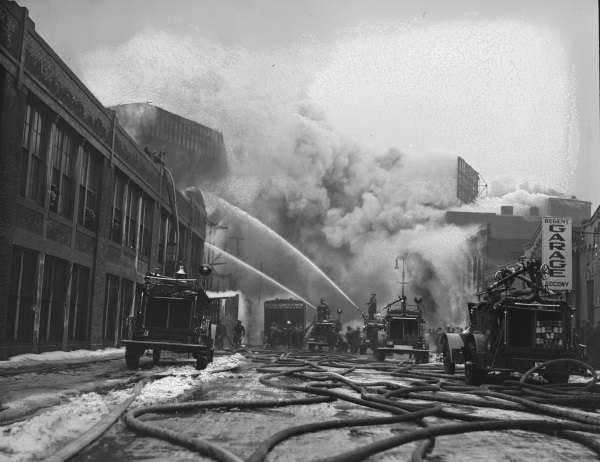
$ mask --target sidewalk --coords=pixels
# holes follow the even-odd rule
[[[0,361],[0,377],[12,375],[24,372],[35,371],[42,371],[59,367],[86,363],[90,361],[103,361],[124,358],[124,348],[108,348],[99,350],[88,350],[58,351],[47,352],[38,354],[30,353],[11,357],[5,361]]]

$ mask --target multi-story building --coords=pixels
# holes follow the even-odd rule
[[[190,195],[201,194],[201,189],[209,183],[221,180],[228,172],[226,151],[222,133],[149,103],[131,103],[111,107],[116,111],[119,123],[127,132],[146,152],[161,156],[167,167],[172,171],[177,186],[181,188],[196,187],[199,189],[187,190]],[[230,269],[229,265],[221,266],[226,262],[220,262],[213,270],[207,281],[207,285],[210,290],[235,290],[239,288],[235,270]],[[228,233],[236,233],[240,236],[242,231],[233,229],[234,223],[227,223]],[[214,259],[214,251],[207,250],[206,263],[212,263]],[[240,257],[240,246],[236,245],[227,251]],[[213,227],[221,228],[224,224],[212,223]]]
[[[118,345],[147,271],[172,272],[178,261],[183,262],[189,274],[196,275],[201,265],[205,236],[206,212],[200,196],[188,197],[177,191],[164,166],[143,151],[119,124],[115,112],[104,107],[37,33],[26,9],[11,1],[0,0],[0,351],[0,360],[17,353],[88,347],[94,348]]]
[[[595,325],[600,319],[600,207],[598,207],[594,213],[589,219],[582,222],[579,233],[573,233],[575,243],[574,248],[576,258],[575,260],[578,276],[575,281],[577,285],[577,292],[579,295],[579,309],[577,314],[578,324],[581,328],[588,324]]]
[[[172,170],[178,187],[201,186],[204,182],[219,180],[227,171],[227,161],[223,135],[217,131],[148,103],[132,103],[111,107],[116,111],[119,122],[134,140],[142,147],[146,147],[153,152],[164,153],[164,163]]]
[[[446,221],[460,226],[476,224],[483,227],[479,237],[483,240],[482,255],[483,261],[474,266],[480,273],[477,277],[479,290],[490,283],[496,270],[501,266],[515,262],[524,254],[535,255],[536,245],[539,251],[539,235],[541,220],[541,215],[571,217],[575,229],[591,216],[591,203],[573,198],[551,197],[546,202],[541,209],[537,207],[530,207],[528,215],[515,215],[513,206],[501,206],[500,214],[454,211],[446,212]]]

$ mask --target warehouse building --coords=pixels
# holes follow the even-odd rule
[[[189,186],[200,186],[205,182],[219,181],[227,172],[227,164],[226,153],[223,136],[220,132],[151,104],[147,103],[132,103],[112,107],[116,112],[120,124],[136,142],[139,146],[146,147],[151,151],[159,153],[165,153],[164,162],[173,172],[176,184],[183,189]]]
[[[26,8],[19,7],[15,2],[2,0],[0,4],[0,187],[0,360],[16,354],[52,350],[117,346],[127,326],[127,319],[141,290],[144,275],[150,270],[170,274],[181,261],[190,275],[197,275],[202,261],[206,223],[206,212],[201,196],[188,197],[177,191],[162,158],[145,153],[119,124],[115,112],[104,107],[37,33]]]

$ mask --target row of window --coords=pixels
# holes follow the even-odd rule
[[[110,232],[110,239],[126,247],[139,250],[140,255],[150,258],[151,233],[153,216],[153,200],[122,173],[117,170],[112,205],[112,224]]]
[[[40,104],[32,100],[27,106],[25,115],[22,146],[20,185],[20,195],[32,199],[44,207],[48,190],[48,209],[68,219],[72,219],[77,206],[77,223],[95,232],[97,226],[98,206],[97,193],[100,187],[101,156],[84,143],[84,139],[78,135],[62,120],[53,121],[51,113]],[[140,253],[142,257],[150,258],[151,250],[154,201],[123,173],[117,170],[112,200],[111,225],[108,237],[114,242]],[[187,244],[190,231],[183,226],[179,225],[179,253],[175,255],[175,232],[174,221],[166,210],[161,209],[160,235],[158,240],[159,264],[167,272],[166,264],[177,259],[184,261],[187,254]],[[47,176],[47,164],[50,168]]]
[[[183,123],[175,118],[167,117],[159,119],[159,122],[153,125],[152,132],[153,136],[161,137],[173,142],[186,149],[205,152],[208,158],[213,159],[217,157],[218,143],[215,143],[213,138],[202,133],[195,128]]]
[[[11,280],[9,290],[9,299],[7,317],[7,336],[10,341],[18,343],[34,343],[36,310],[36,286],[39,265],[43,263],[43,270],[39,316],[39,328],[37,341],[40,345],[49,344],[62,344],[65,333],[63,329],[67,326],[66,338],[68,343],[86,342],[89,338],[89,320],[90,272],[89,268],[76,264],[71,265],[65,260],[47,255],[40,261],[40,253],[14,245],[12,257]],[[66,315],[68,322],[64,323]]]
[[[53,122],[51,114],[43,110],[41,105],[31,102],[26,107],[23,131],[19,190],[21,195],[31,199],[44,207],[48,193],[48,206],[50,210],[72,220],[76,200],[78,198],[77,223],[93,231],[96,231],[98,206],[97,194],[100,184],[101,156],[85,143],[84,139],[80,137],[61,120]],[[47,170],[50,166],[50,174],[48,179]]]
[[[65,332],[63,327],[67,326],[66,339],[68,344],[84,344],[90,341],[90,329],[91,281],[89,268],[76,264],[69,265],[67,261],[47,254],[41,263],[39,252],[14,245],[7,317],[8,324],[7,337],[11,343],[33,343],[37,340],[38,345],[63,345]],[[103,338],[106,344],[116,344],[125,335],[126,319],[133,306],[134,300],[134,286],[139,296],[143,285],[109,274],[106,277],[105,295],[106,293],[103,321]],[[43,273],[39,314],[36,313],[36,283],[38,276],[38,269],[43,262]],[[35,332],[36,314],[39,316],[39,330]]]
[[[37,343],[42,346],[47,345],[56,347],[63,344],[65,333],[64,329],[67,325],[66,339],[68,344],[80,344],[88,342],[90,337],[90,321],[91,291],[90,268],[76,264],[69,265],[68,261],[52,256],[46,255],[41,262],[39,252],[17,246],[13,246],[13,253],[11,280],[9,294],[8,327],[7,338],[12,343]],[[143,286],[125,278],[107,274],[105,285],[105,297],[102,332],[104,344],[117,346],[119,341],[126,336],[127,318],[133,311],[134,303],[139,300]],[[38,269],[43,263],[43,271],[40,306],[36,311],[36,282],[38,278]],[[39,330],[35,331],[36,313],[39,317]]]

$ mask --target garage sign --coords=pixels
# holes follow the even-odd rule
[[[543,267],[548,269],[548,273],[549,277],[544,281],[548,288],[554,290],[572,290],[572,222],[570,217],[542,217],[542,263]]]

